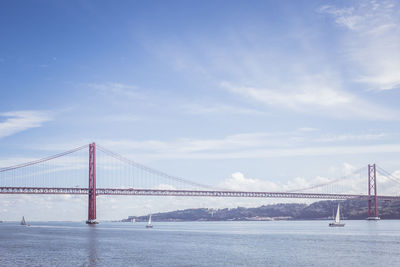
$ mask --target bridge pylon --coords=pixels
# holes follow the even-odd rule
[[[89,174],[88,207],[88,220],[85,222],[88,224],[97,224],[96,217],[96,148],[95,143],[91,143],[89,146]]]
[[[369,164],[368,167],[368,197],[369,195],[368,204],[368,216],[367,220],[378,220],[380,219],[378,215],[378,205],[377,190],[376,169],[376,164]]]

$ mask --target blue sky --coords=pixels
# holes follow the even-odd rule
[[[400,80],[400,6],[395,1],[208,1],[25,1],[3,1],[0,5],[0,87],[0,166],[4,167],[24,160],[47,156],[94,141],[137,161],[174,175],[210,185],[250,188],[256,184],[264,190],[275,189],[290,183],[301,185],[313,184],[319,176],[329,179],[343,175],[348,171],[375,162],[392,172],[400,170],[399,118]],[[181,206],[173,201],[167,207],[146,203],[157,211]],[[123,215],[127,210],[103,215],[109,218]]]

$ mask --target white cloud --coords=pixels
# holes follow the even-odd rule
[[[6,119],[0,123],[0,138],[12,135],[17,133],[23,131],[33,128],[41,127],[45,121],[46,122],[52,120],[52,116],[48,112],[27,110],[25,111],[17,111],[0,113],[0,117],[5,117]]]
[[[295,81],[296,84],[282,85],[280,90],[262,87],[254,87],[235,85],[225,82],[221,83],[221,86],[227,89],[231,92],[256,102],[279,108],[292,109],[292,110],[306,112],[318,115],[327,115],[331,117],[346,119],[355,118],[373,120],[396,120],[400,117],[398,112],[387,108],[378,106],[362,99],[354,95],[336,88],[335,83],[329,83],[329,79],[316,78],[315,80],[307,79],[309,81]]]
[[[116,114],[112,115],[109,115],[99,118],[100,121],[110,122],[127,123],[132,122],[136,122],[142,120],[143,118],[139,116],[132,114]]]
[[[377,134],[361,134],[357,135],[353,134],[349,134],[331,135],[324,136],[315,140],[318,142],[334,142],[353,141],[362,141],[381,140],[383,139],[388,135],[384,133],[379,133]]]
[[[220,185],[220,187],[230,190],[239,191],[253,191],[276,192],[297,192],[320,193],[337,193],[366,194],[365,185],[367,181],[363,174],[363,170],[359,171],[351,165],[347,163],[344,163],[339,176],[335,177],[327,177],[317,176],[313,178],[295,177],[283,183],[279,183],[271,181],[245,177],[244,174],[239,172],[233,173],[231,177],[224,180]],[[382,194],[386,194],[389,192],[386,189],[382,188],[380,192]]]
[[[132,159],[204,159],[231,159],[283,157],[345,155],[356,155],[374,153],[400,153],[400,145],[392,141],[393,133],[380,132],[362,133],[349,133],[345,134],[324,132],[314,128],[304,127],[289,131],[241,133],[215,138],[183,138],[162,140],[108,139],[102,139],[96,140],[97,144],[116,152],[126,155]],[[76,147],[80,144],[89,143],[89,141],[82,140],[82,142],[49,144],[31,146],[28,148],[60,152]]]
[[[366,84],[370,88],[384,90],[400,88],[400,11],[398,2],[392,1],[363,1],[352,7],[348,7],[324,6],[319,9],[320,12],[328,14],[334,18],[336,24],[348,30],[348,34],[344,38],[344,52],[346,57],[350,58],[353,67],[356,71],[356,81]]]
[[[325,133],[320,130],[305,128],[292,131],[280,132],[265,132],[243,133],[231,135],[219,138],[202,139],[190,138],[183,138],[172,140],[141,140],[143,141],[123,139],[117,140],[104,139],[97,140],[97,143],[104,147],[123,154],[128,155],[133,159],[137,158],[156,159],[175,159],[179,158],[190,159],[229,159],[252,158],[286,157],[309,156],[340,155],[355,155],[369,153],[396,153],[400,152],[400,146],[395,143],[391,143],[389,137],[393,135],[386,133],[363,133],[333,134]],[[31,147],[35,149],[58,151],[67,150],[78,145],[58,143],[57,145],[45,144],[47,145]],[[348,146],[342,143],[352,141]],[[83,140],[80,144],[89,142]]]
[[[290,29],[286,35],[273,36],[265,35],[262,30],[257,28],[251,32],[238,29],[223,35],[222,44],[200,36],[195,42],[176,43],[155,48],[169,64],[173,65],[174,59],[179,58],[179,70],[200,76],[207,82],[220,85],[230,92],[240,96],[239,101],[243,98],[252,100],[252,104],[263,104],[273,108],[287,109],[324,117],[346,119],[397,120],[400,116],[397,110],[369,101],[363,92],[355,93],[357,90],[375,88],[385,89],[394,88],[400,83],[400,43],[397,22],[383,22],[362,16],[362,12],[357,7],[339,8],[332,6],[323,6],[318,12],[334,17],[337,24],[349,33],[344,41],[341,33],[331,38],[339,38],[338,42],[326,49],[328,39],[321,39],[317,28],[314,36],[310,36],[309,31],[301,27]],[[198,113],[205,113],[218,110],[218,107],[190,107]],[[283,43],[292,43],[297,48],[288,51]],[[377,27],[366,27],[365,23],[375,23]],[[381,5],[371,5],[373,9],[380,10]],[[268,114],[264,107],[259,106],[258,110]],[[384,20],[386,14],[382,11],[379,16]],[[249,110],[238,109],[242,114]],[[374,30],[367,34],[366,29]],[[379,33],[379,37],[372,37]]]
[[[349,155],[361,155],[377,153],[400,153],[400,145],[396,144],[380,144],[382,145],[336,146],[308,146],[289,148],[245,148],[232,151],[182,151],[181,147],[175,146],[176,150],[154,150],[150,152],[139,151],[135,152],[134,157],[160,159],[240,159],[244,159],[290,157],[328,156]],[[212,148],[208,146],[206,147],[202,147],[202,150],[206,148]]]
[[[95,89],[98,93],[99,93],[106,96],[107,97],[125,97],[139,99],[143,99],[144,95],[142,94],[137,86],[134,86],[121,83],[111,82],[107,82],[105,83],[87,83],[82,85]]]
[[[260,88],[245,86],[235,86],[223,81],[220,85],[232,92],[239,94],[248,98],[254,100],[270,105],[278,106],[295,109],[303,109],[307,104],[314,108],[317,107],[334,107],[339,105],[343,105],[351,103],[353,98],[350,94],[338,91],[330,87],[326,87],[323,83],[317,84],[314,81],[314,84],[301,84],[292,87],[292,89],[287,88],[281,89],[276,89]]]
[[[261,147],[277,147],[281,146],[286,147],[297,141],[295,139],[291,141],[286,138],[282,138],[282,136],[288,137],[291,139],[290,133],[279,132],[275,133],[243,133],[231,135],[222,138],[208,139],[182,138],[175,140],[162,141],[160,140],[146,140],[142,141],[124,140],[99,140],[99,143],[108,148],[118,151],[126,150],[144,152],[154,154],[164,154],[165,156],[174,154],[176,155],[181,154],[183,157],[192,155],[198,153],[226,151],[233,151],[252,148],[253,149],[257,149]]]
[[[254,109],[248,108],[244,108],[240,106],[236,106],[224,104],[205,105],[197,104],[187,104],[182,107],[185,111],[189,113],[203,115],[227,113],[230,114],[256,115],[260,115],[265,114],[264,112]]]
[[[248,178],[244,177],[244,174],[240,172],[235,172],[237,173],[233,173],[231,177],[226,179],[221,183],[220,182],[220,187],[226,189],[236,191],[259,191],[272,192],[277,191],[282,188],[277,184],[273,182],[268,181],[264,181],[257,179]]]
[[[312,132],[319,131],[319,130],[318,128],[308,127],[300,127],[302,128],[298,128],[297,131],[304,132]]]

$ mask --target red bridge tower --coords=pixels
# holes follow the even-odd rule
[[[89,145],[89,178],[88,209],[88,220],[85,222],[88,224],[97,224],[96,217],[96,162],[95,143],[93,143]]]
[[[376,169],[376,164],[375,164],[370,165],[369,163],[368,168],[368,194],[369,198],[368,203],[368,216],[367,220],[378,220],[380,219],[378,215],[378,207],[377,190]]]

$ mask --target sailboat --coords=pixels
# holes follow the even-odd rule
[[[151,213],[149,216],[148,224],[147,222],[146,228],[153,228],[153,226],[151,222]]]
[[[24,216],[23,216],[20,224],[22,225],[26,225],[26,222]]]
[[[344,223],[340,223],[340,204],[338,204],[336,215],[334,222],[330,223],[329,224],[330,227],[344,227],[345,224]]]

